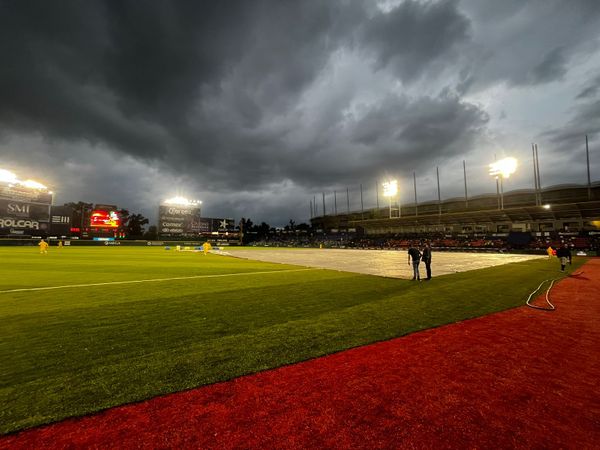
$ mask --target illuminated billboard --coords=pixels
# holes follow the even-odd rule
[[[200,216],[201,211],[199,206],[160,205],[159,210],[159,233],[164,236],[185,236],[196,235],[203,231],[204,227],[204,223]]]
[[[114,229],[119,228],[121,222],[117,212],[116,211],[98,210],[92,210],[90,217],[90,228],[109,228]]]
[[[50,209],[52,201],[52,193],[40,184],[29,180],[25,182],[19,181],[14,174],[0,168],[0,235],[23,235],[44,233],[49,229]]]

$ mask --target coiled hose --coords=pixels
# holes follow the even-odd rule
[[[555,282],[565,277],[559,277],[557,278],[544,280],[540,284],[529,296],[526,302],[526,305],[532,308],[547,311],[552,311],[556,310],[555,305],[550,301],[549,296],[551,290]],[[550,282],[547,291],[546,289],[545,299],[548,306],[540,306],[530,303],[535,294],[541,289],[544,284]],[[569,274],[568,277],[575,277],[584,273],[582,272],[576,272],[578,273]]]

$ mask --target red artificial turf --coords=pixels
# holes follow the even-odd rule
[[[558,309],[553,313],[523,307],[439,328],[218,384],[111,409],[92,416],[68,420],[1,438],[0,448],[66,448],[83,447],[108,448],[411,448],[600,448],[600,258],[585,264],[582,276],[566,278],[553,289],[551,299]]]

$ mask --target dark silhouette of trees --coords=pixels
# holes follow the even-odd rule
[[[148,229],[143,235],[143,238],[147,240],[157,240],[158,238],[158,229],[156,225],[151,225]]]
[[[127,218],[126,233],[129,238],[139,238],[143,237],[144,231],[144,225],[148,224],[150,221],[141,214],[130,214]]]
[[[72,219],[72,227],[83,229],[89,225],[89,220],[90,214],[93,209],[93,203],[88,203],[80,201],[78,202],[73,202],[65,203],[64,206],[69,207],[73,209]]]

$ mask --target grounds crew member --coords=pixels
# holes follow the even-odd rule
[[[423,248],[422,251],[422,261],[424,262],[426,270],[427,276],[426,280],[430,280],[432,278],[431,275],[431,262],[432,256],[431,247],[429,243],[426,243]]]
[[[561,248],[557,250],[556,256],[560,259],[561,267],[561,271],[564,272],[567,262],[567,260],[570,265],[572,262],[572,257],[571,252],[567,244],[565,242]]]
[[[47,253],[47,249],[49,245],[44,239],[40,239],[42,240],[38,243],[38,245],[40,248],[40,254],[45,254]]]
[[[412,280],[420,280],[419,267],[420,260],[422,255],[416,247],[411,246],[408,251],[408,264],[411,265],[411,259],[412,257],[413,275]]]
[[[210,244],[207,240],[202,246],[204,254],[207,255],[208,253],[212,248],[211,244]]]

